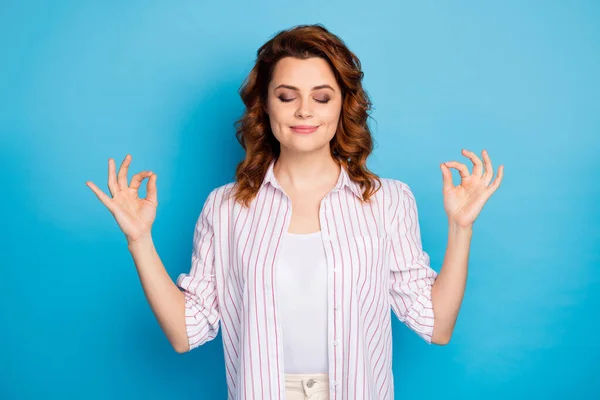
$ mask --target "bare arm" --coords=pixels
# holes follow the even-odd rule
[[[433,338],[434,342],[448,343],[454,330],[466,288],[469,253],[472,235],[472,227],[461,228],[450,222],[448,244],[441,270],[432,288],[432,297],[435,319]]]
[[[432,289],[435,318],[435,327],[434,334],[435,340],[439,340],[447,343],[450,339],[455,326],[464,296],[467,280],[469,255],[474,223],[484,205],[499,186],[503,177],[503,166],[501,165],[493,182],[492,179],[494,174],[490,157],[485,149],[482,153],[485,165],[476,154],[463,148],[463,154],[471,159],[474,166],[472,175],[465,164],[453,161],[440,164],[443,175],[444,208],[448,216],[449,226],[448,243],[441,271]],[[461,184],[454,186],[450,168],[458,169],[461,177]]]
[[[142,287],[147,300],[161,328],[176,352],[181,353],[189,351],[188,337],[186,331],[184,294],[173,281],[168,274],[155,248],[151,235],[147,235],[135,241],[128,242],[128,248],[133,258]]]
[[[155,219],[158,200],[156,182],[157,176],[151,171],[143,171],[134,175],[129,185],[127,181],[127,172],[132,158],[128,154],[121,166],[117,175],[114,160],[110,157],[108,184],[111,196],[107,195],[92,182],[87,180],[86,184],[109,210],[114,217],[127,238],[128,248],[132,255],[144,292],[153,312],[171,344],[177,352],[184,352],[189,350],[186,328],[185,305],[185,296],[170,278],[163,265],[156,251],[151,235],[151,228]],[[148,178],[147,194],[146,198],[138,198],[138,190],[145,178]]]

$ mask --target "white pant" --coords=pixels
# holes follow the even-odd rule
[[[329,381],[327,373],[319,373],[317,374],[285,374],[285,378],[286,400],[329,400]]]

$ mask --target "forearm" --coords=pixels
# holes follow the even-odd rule
[[[186,352],[189,348],[185,319],[185,300],[183,294],[169,276],[155,248],[152,238],[149,234],[148,236],[128,244],[128,248],[133,258],[143,290],[149,304],[163,331],[174,348],[178,352]]]
[[[450,340],[459,313],[465,290],[467,278],[468,262],[472,232],[472,226],[467,228],[463,227],[461,228],[450,222],[448,234],[448,243],[442,267],[440,272],[432,288],[432,298],[434,313],[434,329],[432,341],[438,343],[446,343]]]

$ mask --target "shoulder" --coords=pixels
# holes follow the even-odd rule
[[[389,208],[392,208],[408,200],[410,201],[414,201],[414,195],[409,184],[401,180],[390,178],[384,178],[380,177],[381,185],[380,191],[378,189],[377,195],[383,198],[384,202],[387,203]]]
[[[409,188],[409,186],[406,182],[396,179],[379,177],[380,181],[382,182],[382,186],[386,186],[388,189],[399,190],[405,190]]]
[[[228,200],[233,193],[235,182],[230,182],[213,188],[206,198],[206,203],[208,204],[213,208],[218,208],[223,204],[228,202]]]

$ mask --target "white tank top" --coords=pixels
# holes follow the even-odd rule
[[[285,233],[282,243],[276,267],[278,315],[281,320],[282,334],[284,350],[284,373],[308,374],[313,373],[326,373],[328,369],[327,338],[327,272],[325,252],[320,230],[319,232],[304,234]]]

